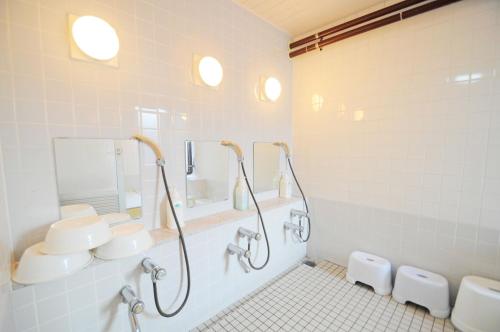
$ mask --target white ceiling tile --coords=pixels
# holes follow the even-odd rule
[[[316,0],[312,1],[308,0],[232,0],[279,28],[289,33],[292,37],[296,37],[319,28],[365,9],[384,2],[381,0]]]

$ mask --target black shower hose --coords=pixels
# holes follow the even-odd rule
[[[301,194],[305,207],[307,214],[308,229],[307,236],[304,240],[304,237],[303,239],[302,228],[299,229],[299,235],[300,239],[302,242],[306,242],[309,240],[311,232],[311,226],[309,212],[309,208],[303,191],[298,181],[291,163],[291,161],[289,157],[287,157],[287,159],[292,175],[297,186]],[[299,218],[299,226],[301,227],[302,225],[302,218]]]
[[[187,288],[186,293],[184,299],[182,303],[176,310],[171,313],[167,313],[163,311],[159,302],[156,282],[153,282],[154,297],[155,303],[157,310],[161,316],[166,317],[172,317],[178,314],[182,310],[186,303],[189,297],[191,285],[190,267],[184,238],[183,233],[178,220],[173,204],[165,174],[164,166],[160,165],[163,180],[165,188],[171,211],[175,221],[179,234],[179,238],[181,242],[184,259],[186,265],[187,283]]]
[[[249,192],[256,207],[257,211],[262,227],[266,244],[267,250],[267,256],[265,262],[260,266],[255,266],[252,262],[250,257],[248,258],[248,262],[251,268],[255,270],[260,270],[264,268],[268,263],[270,258],[270,247],[268,237],[264,223],[260,208],[256,200],[253,192],[248,181],[246,173],[243,162],[241,161],[240,163],[244,178]],[[248,244],[248,251],[251,251],[251,242],[249,239]]]

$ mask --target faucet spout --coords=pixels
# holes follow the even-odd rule
[[[233,244],[229,244],[227,248],[227,252],[231,255],[237,255],[238,261],[241,267],[244,269],[245,273],[249,273],[251,270],[249,266],[244,262],[244,259],[248,259],[249,258],[251,254],[249,250],[246,250],[238,246]]]
[[[251,272],[251,270],[249,266],[244,262],[243,256],[238,256],[238,259],[239,263],[243,269],[245,273],[247,273]]]
[[[137,319],[137,315],[143,313],[145,305],[143,301],[140,300],[132,289],[131,286],[127,285],[122,288],[120,292],[121,297],[123,303],[128,304],[129,314],[130,321],[133,332],[141,332],[141,328]]]

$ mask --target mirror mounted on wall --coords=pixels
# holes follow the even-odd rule
[[[229,196],[228,165],[229,159],[228,150],[217,141],[199,141],[187,140],[185,143],[185,163],[186,185],[186,197],[187,207],[191,208],[228,200]]]
[[[119,213],[128,213],[132,219],[139,219],[142,215],[141,174],[138,144],[136,140],[122,139],[54,138],[54,147],[59,205],[61,209],[81,204],[87,204],[92,206],[98,214]]]
[[[279,189],[279,183],[282,164],[280,149],[275,146],[270,142],[254,142],[253,147],[253,184],[254,192],[258,193],[274,191]]]

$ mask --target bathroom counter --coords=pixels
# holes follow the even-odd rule
[[[233,222],[254,216],[257,216],[257,211],[254,207],[245,211],[233,210],[229,210],[189,220],[183,228],[183,234],[187,236],[198,233],[217,227]],[[262,213],[284,206],[302,201],[301,199],[294,197],[292,198],[274,198],[258,202]],[[159,228],[149,231],[154,240],[156,245],[158,245],[178,239],[178,231],[165,228]]]
[[[183,232],[185,236],[196,234],[222,226],[231,223],[256,216],[258,215],[255,207],[245,211],[229,210],[193,219],[187,221],[185,227],[183,227]],[[178,231],[164,228],[154,229],[149,231],[154,241],[154,246],[159,246],[166,243],[178,240]],[[273,198],[261,201],[259,203],[262,213],[263,213],[302,201],[298,198],[291,198],[287,199],[281,198]],[[93,268],[98,265],[105,264],[112,261],[104,260],[94,257],[93,261],[85,269]],[[14,291],[20,289],[33,286],[34,285],[22,285],[12,281],[12,286]],[[267,222],[265,218],[263,222]]]

